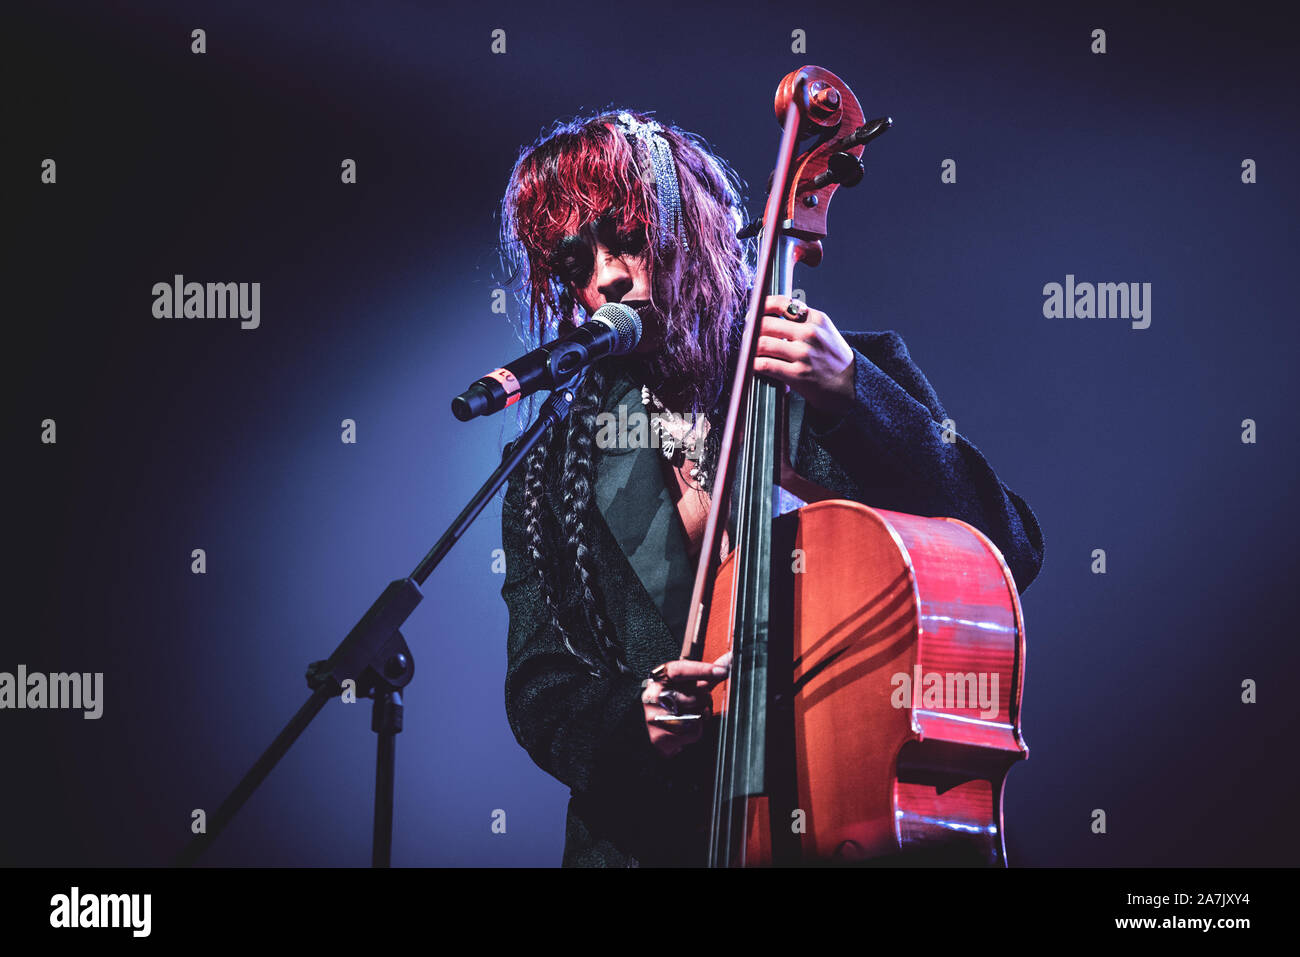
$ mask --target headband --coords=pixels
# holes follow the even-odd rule
[[[663,127],[655,121],[641,122],[626,111],[617,114],[616,121],[620,130],[644,146],[653,174],[658,203],[660,228],[657,244],[661,252],[667,249],[674,237],[680,238],[681,228],[681,200],[676,169],[667,139],[662,134]],[[686,248],[686,241],[682,238],[682,248]]]

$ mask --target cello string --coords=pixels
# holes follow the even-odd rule
[[[746,428],[741,435],[742,452],[739,461],[736,537],[732,550],[733,567],[731,609],[728,626],[729,642],[733,656],[733,668],[729,690],[727,729],[723,752],[719,754],[718,765],[723,768],[721,802],[722,821],[717,838],[721,845],[722,867],[732,866],[736,805],[735,789],[737,760],[739,756],[746,682],[747,657],[743,643],[737,643],[737,619],[743,622],[745,596],[741,591],[742,579],[741,566],[745,553],[743,546],[749,532],[748,493],[751,479],[749,438],[750,430]],[[746,398],[746,421],[753,422],[748,413],[753,390],[749,387]]]
[[[747,550],[742,547],[749,530],[747,501],[751,473],[747,430],[742,428],[741,439],[742,453],[737,462],[737,522],[731,552],[733,566],[727,633],[733,668],[728,688],[727,707],[724,713],[715,773],[714,832],[711,836],[714,866],[732,867],[735,803],[734,797],[736,770],[742,726],[741,717],[744,700],[746,655],[743,648],[736,643],[736,621],[743,607],[744,596],[739,592],[742,576],[738,570]],[[752,389],[748,388],[746,399],[752,399]]]
[[[753,779],[752,772],[756,749],[765,746],[765,734],[760,742],[753,730],[762,724],[762,712],[766,705],[765,696],[758,680],[760,664],[756,626],[759,620],[760,604],[768,587],[761,559],[766,555],[770,559],[770,548],[752,548],[756,543],[751,537],[751,557],[755,563],[747,566],[746,585],[746,627],[744,633],[749,651],[744,691],[746,711],[744,742],[745,789],[741,811],[739,855],[742,867],[748,865],[749,803],[758,781]],[[771,470],[769,461],[773,438],[771,430],[759,427],[770,424],[770,401],[775,389],[755,376],[751,386],[753,394],[749,404],[754,425],[749,431],[752,436],[750,454],[746,460],[752,464],[748,492],[748,518],[754,538],[770,534],[770,504],[765,508],[764,492]]]
[[[735,750],[737,766],[748,769],[750,761],[748,729],[752,727],[751,675],[750,617],[751,583],[746,561],[746,572],[737,571],[740,593],[737,604],[738,614],[741,619],[740,636],[742,669],[738,691],[738,719],[736,723],[737,746]],[[747,427],[744,438],[746,480],[741,502],[745,524],[745,541],[749,542],[752,531],[752,520],[755,442],[754,437],[756,383],[751,375],[747,400]],[[730,834],[734,836],[729,850],[741,856],[740,865],[744,865],[744,854],[747,843],[746,824],[748,816],[747,800],[748,780],[747,774],[745,792],[734,799]],[[742,815],[738,827],[734,815]],[[742,559],[751,557],[743,554]]]
[[[733,797],[728,808],[728,864],[739,854],[741,867],[746,864],[749,789],[748,770],[751,764],[751,734],[754,703],[752,647],[747,639],[751,636],[753,587],[748,561],[753,557],[752,550],[739,553],[733,568],[736,579],[735,615],[739,620],[739,628],[733,626],[733,638],[739,632],[740,666],[736,691],[737,716],[734,723],[731,771]],[[743,437],[743,480],[737,521],[739,541],[750,543],[754,530],[754,485],[758,477],[755,469],[759,437],[755,426],[760,394],[756,377],[750,376],[746,399],[746,428]],[[746,770],[743,793],[736,795],[737,768]]]

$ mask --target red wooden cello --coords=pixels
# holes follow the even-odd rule
[[[1001,796],[1007,771],[1028,754],[1019,726],[1025,650],[1022,616],[1016,585],[998,549],[979,530],[954,519],[905,515],[839,499],[794,473],[788,446],[785,390],[779,383],[751,372],[764,295],[790,295],[794,263],[816,266],[822,258],[829,202],[837,189],[861,180],[864,145],[890,127],[888,117],[865,123],[861,105],[843,81],[825,69],[809,65],[784,77],[776,94],[776,114],[784,129],[761,228],[758,269],[737,366],[715,474],[721,478],[706,522],[681,657],[712,660],[732,650],[732,675],[713,691],[719,731],[709,850],[711,866],[783,865],[905,859],[910,852],[936,849],[971,862],[1005,865]],[[719,515],[728,515],[733,478],[737,523],[730,553],[719,562]]]

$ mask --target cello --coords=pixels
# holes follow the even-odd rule
[[[691,660],[714,660],[731,650],[731,674],[712,691],[719,736],[709,835],[709,866],[728,867],[926,860],[1006,866],[1002,803],[1006,774],[1029,753],[1019,729],[1025,650],[1022,612],[1015,582],[1001,553],[979,530],[954,518],[910,516],[845,500],[797,475],[792,464],[784,386],[752,371],[763,296],[791,294],[794,264],[814,267],[822,260],[829,202],[838,188],[861,181],[864,146],[893,125],[888,116],[865,123],[860,103],[844,82],[824,68],[805,66],[782,79],[774,102],[783,133],[762,221],[757,271],[737,362],[716,470],[720,480],[706,520],[681,655]],[[726,557],[719,559],[719,523],[735,495],[735,534]],[[993,715],[978,700],[977,687],[992,694]]]

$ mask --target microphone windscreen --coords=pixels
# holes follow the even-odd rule
[[[607,303],[599,308],[592,316],[592,320],[601,320],[614,329],[618,340],[610,350],[610,355],[620,355],[633,351],[639,343],[643,329],[640,315],[629,306],[622,303]]]

